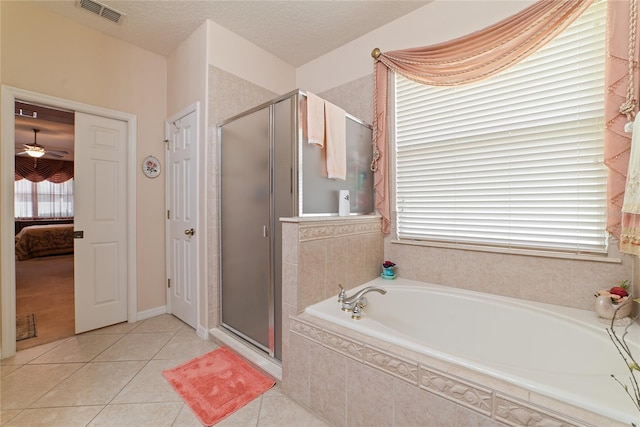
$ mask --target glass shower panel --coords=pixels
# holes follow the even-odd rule
[[[373,180],[373,174],[370,169],[372,158],[372,130],[368,127],[357,122],[350,118],[346,118],[346,136],[347,172],[345,181],[327,178],[325,161],[324,150],[313,144],[308,144],[307,139],[301,139],[300,147],[302,183],[301,202],[301,211],[299,215],[338,214],[338,198],[340,190],[350,190],[350,212],[357,214],[366,214],[375,212],[374,203]]]
[[[271,286],[270,251],[270,167],[269,108],[266,107],[222,126],[220,132],[221,158],[225,160],[220,164],[221,218],[221,263],[222,321],[225,326],[267,351],[270,343],[270,290]]]

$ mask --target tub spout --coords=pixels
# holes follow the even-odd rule
[[[364,295],[370,292],[377,292],[384,295],[387,291],[383,288],[374,286],[370,286],[362,289],[354,295],[350,297],[345,296],[342,300],[342,311],[352,311],[356,305],[361,304],[361,308],[366,305],[366,298],[364,298]]]

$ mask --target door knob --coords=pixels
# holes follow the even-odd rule
[[[184,235],[188,235],[193,236],[195,234],[195,230],[192,228],[190,229],[186,229],[184,233],[186,234]]]

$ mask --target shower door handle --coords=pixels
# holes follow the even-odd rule
[[[269,237],[269,230],[267,225],[264,225],[263,228],[263,237]]]

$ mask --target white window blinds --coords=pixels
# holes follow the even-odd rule
[[[29,181],[24,178],[14,183],[15,196],[14,205],[15,218],[69,218],[74,216],[73,210],[74,204],[73,188],[74,180],[72,179],[62,183],[53,183],[45,180],[37,183]]]
[[[606,1],[597,1],[575,22],[549,44],[524,61],[494,77],[477,83],[454,87],[431,87],[418,84],[396,75],[395,93],[396,109],[396,201],[398,238],[403,239],[434,240],[443,242],[595,253],[606,253],[606,169],[603,162]]]

